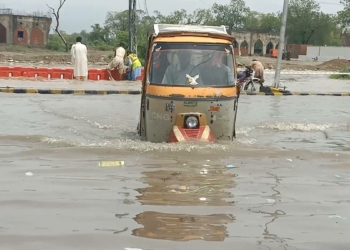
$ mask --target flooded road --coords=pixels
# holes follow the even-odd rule
[[[350,228],[350,170],[349,166],[350,148],[350,124],[349,97],[288,96],[284,97],[242,96],[239,103],[237,140],[231,143],[221,143],[213,145],[177,144],[154,144],[140,141],[136,133],[139,108],[139,96],[122,95],[96,96],[0,94],[0,119],[1,123],[0,142],[0,249],[144,249],[164,250],[191,249],[312,249],[348,249]],[[350,88],[346,81],[325,80],[326,76],[312,76],[310,85],[316,85],[324,92],[343,92]],[[283,79],[290,90],[298,91],[312,87],[306,85],[308,75],[298,77],[287,75]],[[99,167],[101,161],[124,161],[126,165],[117,167]]]

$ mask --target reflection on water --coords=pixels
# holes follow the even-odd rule
[[[143,228],[133,230],[133,235],[146,238],[166,240],[181,241],[197,240],[214,241],[223,241],[228,235],[226,228],[227,227],[221,224],[226,224],[234,221],[234,217],[231,215],[219,214],[207,215],[203,216],[178,214],[170,214],[154,212],[145,212],[136,216],[135,221],[144,226]]]
[[[142,205],[175,206],[231,206],[235,203],[231,201],[226,201],[223,199],[232,199],[234,195],[224,190],[236,187],[233,179],[235,174],[226,173],[217,167],[206,165],[203,168],[193,167],[186,165],[184,170],[161,170],[149,172],[143,172],[142,181],[150,187],[136,189],[141,195],[136,197]],[[234,221],[234,216],[227,214],[195,215],[180,214],[160,213],[151,211],[147,211],[135,216],[135,221],[144,227],[133,230],[133,235],[141,237],[156,239],[180,241],[196,240],[217,241],[222,241],[227,237],[226,224]]]
[[[225,199],[233,198],[233,195],[229,192],[225,191],[224,189],[234,188],[235,184],[233,179],[235,176],[234,174],[224,173],[222,170],[205,168],[197,169],[192,169],[187,166],[183,166],[187,168],[187,171],[180,171],[162,170],[142,173],[147,177],[142,178],[142,181],[151,187],[141,188],[136,190],[142,195],[136,196],[142,205],[152,205],[193,206],[202,206],[206,205],[215,206],[228,206],[233,204],[233,202],[222,200]]]

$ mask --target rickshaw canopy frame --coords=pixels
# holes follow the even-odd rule
[[[211,26],[189,25],[167,24],[155,24],[149,28],[148,33],[148,38],[162,36],[175,36],[182,35],[205,36],[210,36],[227,39],[234,40],[233,36],[229,35],[224,25],[220,26]]]

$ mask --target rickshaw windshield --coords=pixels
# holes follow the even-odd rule
[[[150,84],[161,85],[176,85],[193,87],[194,86],[234,86],[236,82],[234,71],[234,63],[233,50],[232,46],[224,44],[200,44],[178,43],[158,43],[153,45],[150,71],[148,80]]]

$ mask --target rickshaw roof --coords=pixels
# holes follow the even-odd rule
[[[148,33],[148,37],[153,36],[157,36],[162,34],[173,33],[206,33],[210,34],[217,35],[229,36],[227,32],[226,28],[224,25],[220,26],[209,26],[191,25],[187,25],[165,24],[155,24],[149,29]]]

